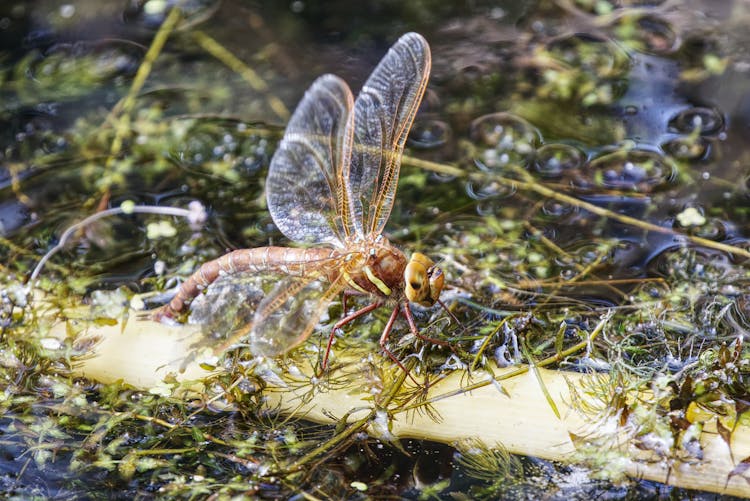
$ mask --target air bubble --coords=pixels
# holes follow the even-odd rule
[[[697,130],[700,135],[705,136],[713,136],[723,132],[725,124],[722,116],[716,109],[705,107],[693,107],[680,112],[669,121],[669,128],[670,132],[686,134],[691,134]]]
[[[584,160],[584,153],[572,146],[564,144],[548,144],[541,147],[537,152],[534,167],[536,171],[544,178],[560,178],[565,172],[580,168]]]
[[[676,177],[677,169],[668,158],[651,151],[643,150],[623,150],[606,154],[592,160],[582,168],[573,180],[573,184],[578,188],[587,190],[608,189],[648,193],[671,184]]]
[[[478,149],[478,159],[482,164],[482,168],[492,171],[511,163],[526,166],[531,162],[533,155],[541,141],[541,135],[538,129],[523,119],[510,113],[501,112],[482,116],[472,122],[471,127],[471,137]]]
[[[451,136],[450,126],[446,122],[439,120],[432,119],[428,120],[422,120],[415,123],[410,132],[408,140],[409,145],[416,148],[425,149],[436,148],[445,144]]]

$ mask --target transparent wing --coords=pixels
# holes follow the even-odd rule
[[[406,139],[423,96],[429,76],[431,61],[429,46],[421,35],[409,32],[398,40],[380,62],[363,87],[354,104],[353,115],[346,127],[353,128],[353,140],[350,164],[343,164],[341,175],[349,207],[349,217],[359,235],[382,232],[390,214],[397,187],[401,157]]]
[[[346,282],[343,277],[335,278],[341,263],[338,257],[304,261],[304,270],[294,270],[293,262],[288,262],[286,267],[264,271],[231,273],[222,275],[191,303],[190,323],[202,325],[203,338],[196,348],[209,347],[218,355],[237,343],[247,342],[255,355],[274,356],[288,351],[301,343],[309,336],[330,303],[345,288]],[[333,283],[328,283],[333,277]]]
[[[343,162],[348,160],[350,146],[344,144],[351,141],[351,132],[347,130],[346,123],[353,105],[353,97],[346,83],[335,75],[325,75],[318,78],[304,95],[288,124],[283,138],[271,162],[266,187],[268,207],[275,224],[291,240],[306,243],[327,243],[340,247],[348,232],[340,216],[345,202],[343,188],[337,176]]]
[[[273,290],[259,305],[253,320],[248,341],[252,353],[256,355],[275,356],[287,352],[305,341],[319,322],[333,298],[341,292],[345,285],[344,280],[339,280],[325,288],[323,281],[298,277],[289,277],[280,281]]]
[[[247,335],[248,327],[258,307],[270,289],[279,280],[280,274],[259,274],[242,273],[230,275],[223,275],[208,287],[205,292],[194,299],[190,306],[189,323],[200,325],[204,337],[195,348],[211,348],[218,355],[234,344],[242,341]]]

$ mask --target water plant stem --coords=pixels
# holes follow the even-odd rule
[[[419,168],[446,175],[481,180],[490,176],[492,180],[512,188],[534,192],[547,198],[583,209],[599,216],[615,220],[622,223],[645,230],[669,235],[684,240],[693,244],[721,251],[730,254],[750,258],[750,251],[739,247],[692,235],[685,234],[668,227],[661,226],[618,213],[549,188],[539,183],[527,172],[522,167],[513,165],[508,166],[509,171],[519,176],[521,179],[510,178],[498,175],[479,172],[468,173],[464,170],[453,165],[440,163],[416,158],[405,155],[402,158],[403,163]]]

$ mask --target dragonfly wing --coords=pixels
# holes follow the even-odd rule
[[[339,247],[348,233],[341,218],[343,199],[343,189],[336,175],[342,163],[347,161],[350,147],[344,145],[351,142],[351,132],[346,124],[353,105],[353,99],[350,89],[344,81],[333,75],[325,75],[318,78],[304,95],[288,124],[283,138],[271,162],[266,185],[268,207],[275,224],[291,240],[306,243],[328,243]]]
[[[401,157],[408,133],[424,94],[431,66],[431,58],[429,46],[421,34],[409,33],[402,36],[390,49],[365,83],[354,104],[353,117],[347,126],[353,128],[353,140],[350,164],[342,164],[341,181],[345,189],[349,207],[349,216],[356,226],[357,234],[364,235],[369,233],[380,234],[388,220],[395,196],[398,180]]]
[[[298,277],[289,277],[280,281],[259,305],[253,319],[249,340],[250,349],[253,354],[264,356],[276,356],[290,350],[299,345],[307,339],[327,309],[332,299],[342,291],[345,284],[343,280],[337,280],[326,289],[326,284],[320,280]]]
[[[271,285],[279,281],[279,274],[259,274],[239,273],[230,275],[222,275],[192,301],[188,322],[200,326],[203,334],[203,339],[196,344],[195,349],[212,348],[218,354],[245,337],[250,323]]]

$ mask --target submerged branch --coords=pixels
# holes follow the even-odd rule
[[[587,414],[583,409],[581,391],[590,381],[610,378],[604,374],[589,375],[543,369],[539,363],[532,375],[526,367],[492,368],[493,373],[482,371],[454,371],[430,386],[422,403],[430,406],[430,413],[405,412],[404,408],[392,407],[395,400],[386,398],[373,401],[372,394],[360,389],[358,381],[321,390],[311,384],[298,384],[306,377],[313,379],[314,367],[302,367],[303,374],[288,380],[289,385],[265,388],[264,397],[266,407],[320,423],[336,424],[336,416],[346,416],[347,425],[341,431],[343,435],[365,428],[372,433],[382,433],[382,423],[376,423],[375,415],[388,411],[387,432],[397,438],[411,437],[455,444],[462,440],[479,438],[488,448],[500,443],[511,452],[560,461],[577,461],[581,450],[605,430],[612,430],[621,440],[612,440],[620,446],[625,443],[624,471],[632,477],[649,479],[682,487],[736,495],[748,495],[747,482],[738,475],[731,475],[737,466],[733,460],[750,456],[750,427],[740,423],[731,436],[731,451],[710,420],[699,438],[705,454],[703,460],[690,463],[664,458],[645,457],[627,437],[616,417]],[[168,326],[132,315],[128,322],[111,325],[77,324],[78,337],[93,336],[99,340],[89,357],[81,362],[77,369],[82,376],[104,382],[122,381],[142,389],[151,389],[163,384],[164,379],[195,382],[194,391],[202,391],[201,381],[212,374],[196,360],[185,358],[201,335],[200,328],[189,326]],[[62,337],[70,334],[71,326],[62,321],[52,332]],[[360,354],[350,354],[346,363],[355,364]],[[641,393],[631,398],[649,400],[652,396]],[[552,400],[560,413],[556,416],[548,399]],[[409,391],[408,384],[402,381],[405,391]],[[286,466],[294,469],[298,462]]]

